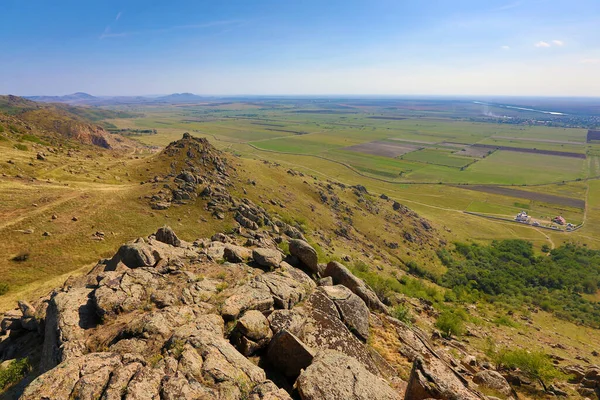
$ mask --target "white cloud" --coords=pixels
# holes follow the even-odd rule
[[[551,42],[557,46],[563,46],[564,44],[564,42],[560,40],[554,40]]]
[[[510,46],[506,45],[504,45],[500,47],[502,48],[500,49],[506,50],[510,50]]]
[[[122,14],[122,13],[120,10],[116,16],[115,21],[117,21],[121,18]]]
[[[544,41],[540,41],[536,43],[535,42],[535,47],[542,48],[547,48],[552,46],[548,43]]]

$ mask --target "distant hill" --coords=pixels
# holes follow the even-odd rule
[[[188,103],[203,102],[207,100],[207,97],[196,95],[192,93],[176,93],[158,97],[146,96],[104,96],[100,97],[81,92],[77,92],[69,95],[61,96],[26,96],[25,99],[38,102],[47,103],[57,103],[81,106],[83,105],[92,106],[114,105],[121,104],[138,104],[165,103],[169,104],[180,103]]]
[[[153,100],[160,102],[176,103],[205,101],[206,99],[205,97],[196,95],[191,93],[175,93],[170,95],[159,97]]]
[[[10,132],[18,141],[23,135],[34,136],[49,139],[62,139],[73,140],[85,144],[95,145],[109,149],[114,149],[134,146],[134,143],[118,135],[111,134],[93,122],[105,118],[118,117],[121,113],[108,110],[78,107],[58,103],[54,104],[40,103],[20,97],[10,95],[8,96],[0,96],[0,124],[5,132]]]
[[[53,103],[58,103],[77,104],[81,103],[84,104],[88,104],[97,100],[98,98],[89,94],[81,92],[77,92],[69,95],[61,96],[29,96],[25,98],[38,102]]]

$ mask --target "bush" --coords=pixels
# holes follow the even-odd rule
[[[465,321],[464,314],[447,310],[442,312],[436,321],[435,325],[441,332],[443,337],[448,339],[453,336],[461,336],[464,332],[464,319]]]
[[[402,304],[400,304],[395,306],[392,310],[392,316],[397,319],[405,323],[410,323],[411,321],[411,314],[410,309],[406,306]]]
[[[547,384],[551,383],[556,379],[564,376],[554,365],[548,355],[541,351],[529,351],[521,349],[502,349],[495,354],[494,360],[498,368],[515,369],[519,369],[531,379],[537,380],[541,384],[545,391],[547,391]]]
[[[515,322],[509,317],[505,315],[503,315],[494,319],[492,322],[498,326],[503,325],[501,326],[516,327],[519,325]]]
[[[285,241],[282,241],[282,242],[278,244],[278,248],[283,251],[286,255],[288,255],[290,254],[289,249],[289,242]]]
[[[23,358],[14,361],[4,368],[0,368],[0,390],[4,389],[10,385],[19,382],[30,370],[30,366],[29,362],[27,358]]]
[[[29,252],[23,251],[19,253],[14,257],[13,256],[12,261],[19,262],[23,262],[28,260],[30,255]]]

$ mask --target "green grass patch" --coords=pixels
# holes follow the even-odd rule
[[[6,367],[0,369],[0,390],[4,390],[9,386],[18,382],[22,380],[25,375],[31,370],[31,366],[27,358],[15,360]]]
[[[28,150],[28,147],[25,145],[20,143],[16,143],[14,146],[17,150],[26,151]]]

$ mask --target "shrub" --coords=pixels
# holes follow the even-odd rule
[[[552,382],[556,379],[564,376],[554,365],[548,355],[541,351],[529,351],[522,349],[502,349],[495,354],[494,360],[499,368],[514,369],[519,369],[531,379],[537,380],[541,384],[545,391],[547,391],[547,384]]]
[[[8,366],[0,369],[0,390],[4,389],[10,385],[20,381],[30,370],[31,367],[27,358],[18,359],[9,364]]]
[[[19,253],[14,257],[12,259],[13,261],[18,262],[23,262],[28,260],[30,255],[29,252],[25,251],[23,251]]]
[[[494,319],[492,322],[498,326],[503,325],[503,326],[514,327],[518,326],[516,322],[515,322],[509,317],[505,315],[503,315]]]
[[[443,337],[448,339],[454,336],[461,336],[464,332],[464,316],[460,313],[447,310],[447,311],[442,312],[436,321],[435,325],[441,332]]]
[[[411,321],[411,314],[410,309],[406,306],[402,304],[399,304],[394,307],[392,311],[392,316],[397,319],[405,323],[410,323]]]
[[[290,254],[289,249],[289,242],[285,241],[282,241],[282,242],[278,244],[278,248],[284,252],[284,254],[288,255]]]
[[[9,289],[9,285],[7,283],[1,282],[0,283],[0,295],[3,295],[7,293]]]

